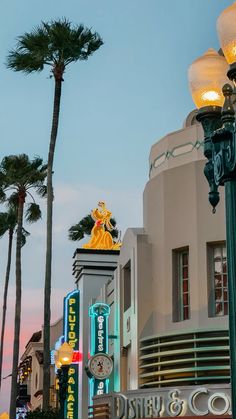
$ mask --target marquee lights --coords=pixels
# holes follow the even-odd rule
[[[75,290],[67,295],[64,300],[64,340],[73,348],[74,352],[72,363],[70,366],[68,374],[68,391],[67,399],[65,405],[65,417],[68,419],[78,419],[79,398],[78,396],[79,374],[78,367],[79,369],[78,362],[81,362],[82,357],[79,351],[80,323],[79,315],[80,303],[80,295],[78,290]]]

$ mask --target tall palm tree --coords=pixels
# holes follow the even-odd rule
[[[48,156],[47,193],[47,233],[44,300],[44,332],[43,336],[44,344],[44,369],[43,392],[43,409],[48,411],[49,405],[50,379],[50,323],[51,275],[52,253],[52,227],[53,205],[53,188],[52,181],[54,154],[57,136],[59,119],[62,84],[66,67],[74,62],[87,60],[95,51],[99,49],[103,42],[98,33],[92,31],[81,24],[74,26],[66,19],[61,20],[53,21],[47,23],[43,22],[31,32],[20,36],[15,49],[10,51],[7,60],[7,67],[16,71],[21,71],[27,74],[42,71],[47,64],[50,68],[55,83],[53,112],[51,132]]]
[[[4,343],[5,324],[7,305],[7,300],[9,280],[10,274],[11,262],[12,250],[13,236],[14,232],[17,222],[17,215],[16,211],[12,211],[10,208],[9,212],[0,213],[0,237],[4,236],[7,231],[8,233],[8,248],[7,263],[5,277],[4,292],[3,299],[2,322],[1,334],[0,349],[0,388],[1,390],[2,372],[3,350]]]
[[[6,318],[7,304],[8,290],[10,274],[12,254],[13,235],[16,230],[17,224],[17,207],[13,206],[10,206],[7,212],[0,212],[0,239],[8,232],[8,248],[6,270],[5,275],[5,279],[3,299],[2,320],[0,342],[0,389],[1,391],[2,375],[3,354],[4,348],[5,324]],[[22,227],[22,236],[21,245],[23,246],[26,241],[26,237],[30,234]]]
[[[27,155],[22,154],[17,156],[15,155],[4,157],[0,165],[0,197],[2,201],[8,201],[9,205],[17,206],[17,228],[16,251],[16,289],[15,312],[14,335],[12,374],[11,393],[10,408],[10,419],[15,419],[16,411],[17,383],[17,375],[19,355],[20,324],[21,322],[21,294],[22,290],[21,279],[21,257],[22,237],[23,221],[24,215],[27,222],[33,222],[38,220],[41,216],[41,211],[39,206],[34,200],[32,193],[33,191],[40,196],[44,196],[46,191],[44,183],[47,173],[47,169],[41,158],[36,157],[31,161]],[[26,198],[30,198],[31,202],[26,204]]]

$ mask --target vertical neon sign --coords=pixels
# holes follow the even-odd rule
[[[96,354],[103,353],[108,354],[108,320],[110,313],[110,309],[109,305],[102,303],[96,303],[89,308],[90,324],[90,355],[92,356]],[[101,380],[93,377],[89,379],[90,395],[90,402],[92,402],[92,398],[96,395],[101,395],[105,393],[108,393],[109,379]]]
[[[75,290],[67,295],[64,299],[64,337],[65,341],[69,343],[76,352],[79,350],[79,344],[80,322],[79,316],[80,300],[80,295],[78,290]],[[78,387],[79,383],[78,376],[78,363],[76,364],[72,363],[69,369],[68,386],[68,394],[67,399],[65,405],[65,418],[70,419],[78,419]]]

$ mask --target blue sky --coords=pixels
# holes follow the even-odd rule
[[[55,180],[77,184],[90,182],[94,185],[119,188],[143,186],[147,178],[148,171],[147,160],[151,144],[169,131],[177,129],[181,126],[185,116],[193,106],[187,87],[187,69],[192,60],[202,53],[209,47],[218,47],[215,26],[215,22],[219,13],[231,1],[217,0],[147,0],[120,0],[116,2],[109,0],[93,1],[83,0],[53,0],[45,1],[25,0],[21,2],[9,0],[3,0],[2,5],[0,34],[1,40],[1,61],[4,62],[8,49],[13,47],[17,36],[37,25],[40,21],[65,16],[74,22],[81,22],[99,32],[104,40],[104,46],[87,62],[76,63],[67,70],[63,87],[62,110],[55,165]],[[3,154],[25,151],[32,155],[38,154],[46,158],[47,154],[48,135],[50,126],[53,89],[53,80],[49,79],[49,72],[47,68],[43,73],[27,76],[7,70],[2,65],[0,83],[1,95],[0,108],[1,122],[0,127],[2,150]]]
[[[16,37],[24,32],[29,31],[42,20],[49,20],[64,16],[76,23],[81,22],[99,32],[104,41],[104,46],[86,62],[72,64],[66,72],[63,87],[61,114],[56,156],[54,180],[56,188],[55,205],[52,315],[54,320],[60,313],[59,299],[74,286],[71,271],[72,255],[76,245],[67,241],[67,228],[80,219],[97,205],[98,200],[105,200],[117,219],[118,223],[123,232],[128,226],[142,226],[142,192],[148,177],[148,158],[151,145],[167,133],[181,128],[185,117],[194,107],[188,90],[187,70],[192,61],[210,47],[219,48],[216,32],[216,20],[221,11],[230,4],[230,0],[133,0],[63,0],[2,0],[0,20],[0,122],[1,156],[25,152],[31,156],[38,155],[47,158],[53,96],[53,80],[49,78],[49,68],[40,74],[26,76],[6,69],[4,64],[7,51],[14,46]],[[29,228],[31,232],[28,245],[23,249],[23,284],[24,294],[23,319],[27,319],[25,336],[30,337],[30,333],[42,326],[42,290],[44,279],[45,217],[41,222]],[[6,241],[2,240],[0,244],[1,259],[0,264],[1,278],[4,274]],[[13,309],[14,297],[14,267],[13,263],[10,294],[10,308]],[[9,372],[11,358],[8,354],[5,361],[5,373]],[[5,396],[4,401],[0,399],[0,411],[8,406]],[[8,328],[12,328],[12,316],[9,311]],[[11,348],[11,341],[8,341],[7,353]],[[32,309],[32,301],[36,302]]]

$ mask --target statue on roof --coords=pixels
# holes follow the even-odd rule
[[[105,202],[100,201],[97,208],[91,211],[91,215],[95,223],[92,229],[91,233],[91,237],[88,243],[84,244],[82,248],[89,249],[94,249],[115,250],[119,250],[122,244],[119,240],[115,242],[110,232],[114,228],[110,220],[113,214],[106,207]]]

